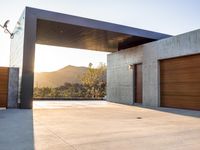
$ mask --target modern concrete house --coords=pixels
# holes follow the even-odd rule
[[[108,57],[107,80],[107,99],[108,101],[131,105],[137,103],[144,106],[159,107],[159,106],[191,109],[200,110],[200,35],[200,30],[173,37],[169,35],[110,23],[89,19],[27,7],[18,22],[14,31],[14,38],[11,42],[11,48],[10,67],[20,67],[20,93],[19,100],[21,108],[32,108],[34,73],[35,43],[42,44],[102,51],[112,52]]]
[[[200,110],[200,30],[195,31],[149,43],[144,44],[114,53],[108,56],[108,71],[107,75],[108,85],[107,89],[108,95],[108,100],[111,101],[127,104],[132,104],[138,102],[145,106],[158,107],[160,106],[165,107],[169,107],[189,109]],[[131,65],[132,70],[127,67]]]

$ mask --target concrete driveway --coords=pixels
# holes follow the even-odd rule
[[[22,110],[16,109],[4,110],[0,110],[0,150],[30,150],[34,149],[39,150],[200,150],[200,111],[195,111],[161,108],[156,110],[134,106],[129,106],[105,102],[94,102],[90,101],[80,102],[74,101],[76,102],[34,102],[35,109],[31,110]]]

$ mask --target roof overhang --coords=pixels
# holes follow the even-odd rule
[[[158,40],[165,38],[170,37],[170,35],[139,29],[121,25],[100,21],[85,18],[69,15],[38,9],[27,7],[25,11],[29,14],[33,14],[37,19],[37,28],[36,43],[41,44],[49,45],[66,47],[92,50],[112,52],[131,47]]]

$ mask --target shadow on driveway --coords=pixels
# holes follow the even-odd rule
[[[3,150],[34,150],[34,138],[33,133],[34,135],[33,126],[33,114],[32,110],[28,109],[24,110],[22,108],[19,112],[19,109],[9,109],[5,110],[0,110],[0,149]]]
[[[163,107],[145,107],[141,105],[134,105],[132,106],[143,108],[154,110],[160,111],[163,112],[171,113],[179,115],[188,116],[193,117],[200,118],[200,111],[194,110],[180,109],[173,108]]]

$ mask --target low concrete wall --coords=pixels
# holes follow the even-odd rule
[[[17,108],[18,100],[18,93],[19,77],[19,69],[17,68],[9,68],[9,75],[8,90],[8,108]]]
[[[133,94],[134,96],[133,89],[134,89],[133,84],[133,76],[132,72],[128,69],[128,65],[137,63],[142,62],[143,64],[143,106],[151,106],[155,107],[160,106],[160,81],[159,60],[195,54],[200,54],[200,30],[196,30],[191,32],[176,36],[154,42],[149,43],[128,49],[124,50],[108,55],[107,84],[107,100],[109,101],[127,104],[131,104],[133,100]]]

